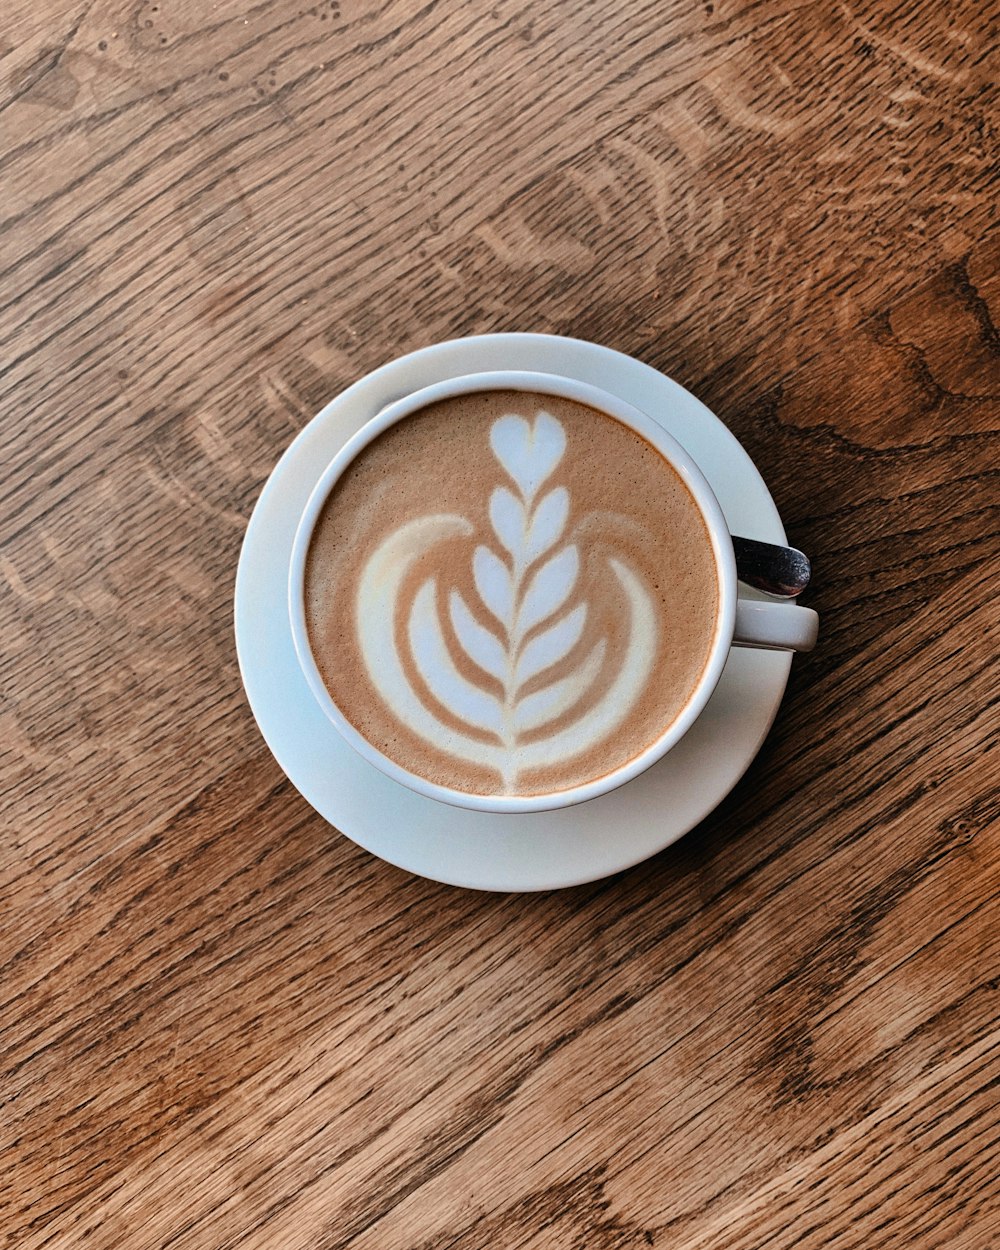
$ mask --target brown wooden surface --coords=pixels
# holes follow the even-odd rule
[[[1000,874],[996,696],[1000,233],[996,228],[997,0],[820,4],[363,0],[5,2],[0,20],[0,425],[3,837],[0,851],[0,1238],[11,1247],[616,1248],[1000,1248]],[[756,765],[721,810],[669,851],[616,879],[554,895],[494,897],[438,886],[385,866],[324,825],[285,780],[259,737],[240,688],[231,627],[232,582],[245,520],[276,457],[324,401],[374,366],[415,347],[460,334],[512,328],[569,333],[620,348],[678,378],[726,419],[764,471],[794,540],[814,554],[820,649],[796,661],[788,698]]]

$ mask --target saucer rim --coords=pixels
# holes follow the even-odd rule
[[[607,812],[615,829],[614,848],[594,861],[549,863],[543,852],[535,869],[522,861],[479,864],[467,847],[486,835],[505,845],[527,831],[514,826],[531,823],[529,851],[548,838],[542,825],[556,817],[598,806],[606,808],[643,778],[578,806],[525,815],[456,809],[470,826],[490,825],[488,832],[463,831],[457,856],[437,834],[408,841],[396,835],[392,820],[373,832],[370,821],[353,821],[335,792],[325,791],[320,760],[307,758],[305,727],[287,723],[311,718],[304,706],[291,713],[283,690],[273,690],[253,655],[250,601],[258,599],[251,582],[259,551],[258,532],[281,493],[296,493],[291,476],[302,468],[314,445],[335,439],[339,447],[389,402],[437,380],[500,366],[472,359],[477,353],[504,352],[505,367],[558,373],[587,382],[577,369],[601,375],[596,385],[641,408],[629,392],[647,385],[657,393],[657,406],[666,410],[673,400],[693,430],[714,445],[709,458],[713,467],[736,457],[742,493],[757,495],[752,536],[778,542],[786,541],[780,516],[755,465],[731,432],[710,410],[676,382],[647,365],[610,348],[560,336],[529,334],[493,334],[454,339],[409,353],[363,376],[326,404],[298,434],[276,463],[254,507],[240,553],[234,606],[239,667],[253,715],[276,761],[305,799],[340,832],[385,861],[434,881],[475,889],[524,892],[563,888],[612,876],[654,855],[695,827],[729,794],[759,751],[781,703],[791,665],[791,654],[741,652],[741,665],[767,665],[766,691],[755,692],[756,731],[737,744],[739,757],[723,771],[703,755],[680,781],[688,789],[707,783],[707,795],[694,818],[671,825],[670,812],[657,808],[658,837],[632,854],[618,824],[623,813]],[[441,818],[440,803],[416,794],[357,755],[316,707],[335,750],[349,753],[347,769],[372,770],[396,792],[389,803],[420,824],[427,815]],[[277,596],[287,647],[293,647],[285,593]],[[653,418],[686,447],[683,431],[651,412]],[[309,473],[314,487],[331,457],[330,449]],[[677,746],[648,771],[662,769],[677,750]],[[291,542],[282,562],[286,585]],[[299,673],[306,698],[313,703],[305,678]],[[525,352],[536,354],[530,361],[516,359]],[[539,364],[537,353],[551,357]],[[294,535],[298,510],[290,526]],[[289,743],[299,734],[297,749]]]

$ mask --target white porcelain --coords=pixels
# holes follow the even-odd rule
[[[321,476],[306,505],[293,542],[289,579],[289,610],[293,640],[302,670],[317,702],[338,731],[359,754],[395,780],[428,797],[464,808],[497,813],[524,813],[551,810],[591,800],[636,778],[675,746],[694,723],[715,689],[733,643],[809,651],[816,641],[817,613],[785,602],[753,603],[739,611],[734,551],[725,517],[710,485],[694,461],[666,429],[629,402],[587,383],[546,373],[506,370],[450,378],[423,388],[388,406],[345,443]],[[654,446],[681,476],[698,505],[709,534],[718,573],[719,606],[715,632],[704,671],[681,711],[642,752],[617,769],[584,784],[543,794],[468,793],[437,784],[402,767],[367,740],[342,713],[325,686],[310,647],[306,623],[304,583],[307,555],[314,527],[331,491],[358,454],[387,429],[428,405],[468,393],[498,390],[527,392],[569,399],[610,414]],[[393,604],[385,602],[387,570],[370,579],[372,604],[363,645],[372,652],[365,660],[369,675],[391,707],[399,703],[397,715],[419,734],[421,719],[428,722],[422,735],[433,741],[448,731],[436,724],[408,683],[396,656]],[[507,418],[493,429],[494,451],[509,461],[508,472],[531,496],[561,457],[566,440],[562,426],[549,416],[551,445],[533,436],[521,446],[523,419]],[[497,559],[477,573],[485,600],[500,596],[506,565]],[[612,716],[622,714],[631,700],[613,688],[605,698]],[[639,696],[648,672],[637,668],[634,695]],[[489,713],[488,696],[470,687],[469,692]],[[455,670],[456,697],[468,685]],[[393,674],[399,691],[381,690]],[[480,726],[501,732],[500,726],[483,721]],[[479,747],[503,755],[502,747]],[[636,586],[639,610],[644,591]],[[412,705],[413,724],[403,709]],[[426,530],[433,517],[417,523]]]
[[[790,652],[732,649],[713,695],[688,732],[666,756],[630,783],[580,806],[542,813],[498,813],[463,810],[413,792],[358,756],[339,734],[313,697],[296,657],[288,615],[287,586],[296,525],[322,473],[351,436],[389,404],[421,388],[454,376],[510,368],[558,374],[597,386],[645,412],[677,439],[699,466],[717,498],[731,531],[781,544],[786,537],[767,489],[746,453],[721,422],[683,388],[634,359],[597,345],[546,335],[490,335],[437,345],[392,362],[362,379],[327,405],[288,448],[262,491],[247,529],[237,577],[235,610],[238,657],[249,701],[267,743],[293,784],[328,821],[369,851],[404,869],[446,883],[491,890],[538,890],[562,887],[608,876],[655,854],[702,820],[730,791],[755,756],[780,704],[791,662]]]

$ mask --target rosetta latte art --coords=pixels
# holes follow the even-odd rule
[[[579,597],[580,555],[577,545],[565,539],[573,501],[564,485],[545,489],[563,458],[567,441],[563,425],[546,411],[537,411],[533,423],[518,415],[502,415],[490,428],[490,448],[510,481],[496,486],[488,500],[492,538],[475,546],[472,556],[472,603],[456,587],[442,593],[436,575],[421,581],[408,603],[401,600],[414,566],[445,540],[475,539],[474,525],[463,516],[449,513],[419,517],[404,524],[382,540],[362,569],[357,591],[355,619],[358,643],[369,679],[392,714],[415,735],[454,757],[497,773],[504,792],[516,792],[520,774],[562,763],[602,742],[628,717],[648,682],[656,649],[657,620],[653,602],[640,577],[623,559],[607,557],[607,575],[618,583],[628,619],[623,630],[624,643],[611,656],[606,638],[584,640],[590,605]],[[447,723],[427,700],[426,691],[456,724]]]

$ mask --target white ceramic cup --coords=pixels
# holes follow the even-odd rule
[[[704,475],[678,442],[647,414],[599,388],[557,375],[519,371],[504,371],[461,376],[428,386],[389,405],[346,442],[322,475],[305,506],[294,540],[289,577],[289,606],[291,629],[298,660],[311,691],[327,717],[358,754],[393,779],[426,796],[461,807],[496,813],[544,811],[575,804],[598,796],[631,780],[657,761],[681,739],[703,710],[720,679],[731,645],[802,651],[811,650],[817,638],[818,618],[814,611],[786,602],[740,598],[731,536],[720,506]],[[304,589],[306,558],[315,524],[334,485],[361,450],[392,425],[432,403],[465,394],[492,390],[516,390],[560,397],[587,405],[620,421],[653,445],[681,476],[698,504],[710,536],[718,574],[719,600],[715,634],[702,676],[680,712],[644,750],[614,771],[579,786],[537,795],[473,794],[445,787],[407,770],[378,750],[346,719],[326,688],[312,653],[306,625]]]

